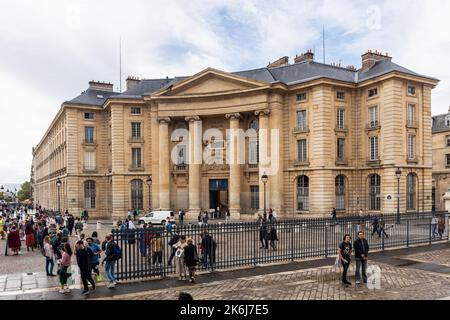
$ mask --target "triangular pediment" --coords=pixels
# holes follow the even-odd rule
[[[163,89],[153,95],[156,96],[198,96],[225,93],[230,93],[255,89],[265,87],[269,84],[266,83],[228,73],[209,68],[201,72],[180,82]]]

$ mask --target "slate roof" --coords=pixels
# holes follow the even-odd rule
[[[280,82],[289,85],[301,83],[321,78],[326,78],[355,84],[395,71],[415,76],[418,76],[438,81],[437,79],[430,77],[424,76],[396,64],[389,59],[385,59],[375,63],[375,64],[368,72],[361,69],[356,71],[345,68],[320,63],[313,61],[307,61],[290,65],[272,68],[263,68],[233,72],[231,73],[239,76],[263,82],[270,83]],[[89,89],[68,103],[87,104],[101,106],[107,98],[137,99],[141,99],[144,94],[150,94],[159,90],[176,84],[188,78],[188,76],[180,77],[160,79],[145,79],[140,81],[140,83],[122,93],[112,92],[107,92]],[[105,98],[98,98],[96,94],[101,94]]]
[[[450,127],[446,126],[445,122],[445,118],[448,116],[450,116],[450,113],[446,113],[448,114],[443,114],[432,117],[432,132],[435,133],[439,132],[450,131]]]

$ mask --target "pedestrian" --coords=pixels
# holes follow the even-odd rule
[[[162,238],[160,233],[157,233],[155,237],[151,240],[151,245],[153,254],[152,261],[153,259],[153,264],[157,266],[157,267],[161,267],[162,265]]]
[[[177,249],[176,249],[174,245],[178,242],[180,237],[177,232],[175,232],[168,244],[171,247],[172,251],[172,252],[168,260],[168,266],[170,266],[172,265],[172,261],[175,255]]]
[[[337,222],[337,213],[335,208],[333,208],[331,214],[332,220],[333,222]]]
[[[15,255],[20,255],[21,243],[19,232],[15,224],[13,224],[10,231],[8,235],[8,246],[10,249],[12,254]]]
[[[200,211],[198,215],[198,224],[201,225],[202,225],[203,215],[202,216],[202,211]]]
[[[0,215],[0,232],[1,240],[4,240],[5,238],[5,234],[3,226],[4,226],[4,220],[3,215]]]
[[[98,245],[100,245],[101,244],[99,238],[98,240],[98,235],[97,231],[93,231],[91,237],[92,238],[94,243]]]
[[[184,263],[188,270],[191,284],[195,282],[195,274],[196,268],[198,261],[198,255],[196,246],[193,243],[193,241],[190,237],[187,241],[187,245],[184,249]]]
[[[439,220],[434,213],[431,220],[431,226],[432,232],[431,230],[432,236],[434,238],[440,235],[439,234],[437,230],[438,225],[439,221]]]
[[[346,286],[347,286],[352,284],[347,280],[347,275],[348,269],[350,265],[351,259],[352,246],[351,241],[351,236],[347,234],[343,237],[343,241],[340,245],[338,251],[338,255],[343,267],[342,280],[342,284]]]
[[[68,227],[64,225],[61,230],[62,240],[62,242],[69,242],[70,231],[69,231]]]
[[[102,278],[99,270],[100,258],[102,251],[99,245],[95,243],[93,238],[90,237],[86,239],[87,244],[87,248],[92,251],[91,265],[91,269],[94,274],[95,274],[97,278],[97,282],[101,282]]]
[[[177,272],[179,276],[179,280],[187,280],[186,270],[184,262],[184,250],[187,245],[186,241],[186,237],[185,235],[181,235],[178,242],[174,245],[175,250],[176,248],[175,256],[175,260],[176,272]]]
[[[168,235],[172,236],[173,232],[173,225],[172,221],[168,221],[167,226],[167,235]]]
[[[134,208],[133,215],[133,220],[136,221],[137,214],[137,210],[135,209]]]
[[[386,238],[389,238],[389,235],[386,233],[385,228],[385,221],[383,217],[383,214],[380,215],[379,228],[379,236],[380,238],[383,233]]]
[[[78,240],[76,244],[77,247],[76,252],[77,263],[80,271],[81,280],[83,284],[83,288],[82,295],[89,295],[90,293],[88,285],[88,281],[92,287],[92,291],[95,291],[96,288],[95,283],[91,275],[91,266],[93,254],[92,251],[87,249],[83,240]]]
[[[128,209],[127,218],[127,219],[131,219],[131,218],[133,214],[131,208],[129,211]]]
[[[226,221],[229,221],[230,219],[230,211],[228,208],[226,211]]]
[[[204,224],[208,224],[208,222],[209,216],[207,211],[205,211],[204,214],[203,218],[203,222]]]
[[[34,252],[35,241],[34,230],[33,226],[32,221],[29,220],[31,219],[30,217],[26,224],[25,230],[26,238],[26,243],[28,253],[31,247],[32,252],[33,250]]]
[[[259,236],[260,234],[259,241],[261,242],[261,246],[260,249],[268,249],[268,233],[266,220],[263,218],[262,218],[259,230]]]
[[[269,231],[268,240],[269,238],[271,248],[275,251],[277,247],[277,241],[279,241],[276,228],[274,227],[276,226],[271,226],[270,233]]]
[[[274,218],[273,213],[273,212],[272,208],[269,208],[269,217],[268,217],[270,222],[272,222]]]
[[[71,265],[71,261],[72,251],[69,243],[65,243],[63,249],[61,252],[62,257],[61,261],[61,265],[60,278],[61,289],[59,292],[63,294],[66,293],[70,293],[70,290],[68,285],[67,284],[67,280],[72,275],[68,273],[68,269]]]
[[[135,237],[136,227],[130,217],[127,222],[128,241],[128,245],[129,243],[130,245],[135,244]]]
[[[106,255],[102,262],[102,265],[105,265],[105,271],[109,280],[107,287],[110,288],[114,288],[117,283],[115,272],[115,265],[117,260],[121,258],[117,255],[117,251],[121,253],[121,251],[117,244],[114,242],[111,234],[108,234],[105,238],[105,253]]]
[[[358,231],[358,239],[354,240],[353,247],[355,254],[356,267],[355,274],[355,278],[357,286],[361,283],[361,273],[362,275],[362,279],[364,283],[367,283],[367,277],[366,273],[368,257],[369,247],[368,241],[365,239],[363,231]]]
[[[441,239],[442,239],[445,229],[445,217],[441,216],[439,219],[438,226],[438,231],[440,238]]]
[[[67,219],[67,226],[69,231],[69,235],[72,236],[73,228],[74,228],[75,220],[73,216],[74,215],[69,214],[68,218]]]
[[[46,263],[45,267],[47,276],[55,276],[57,275],[53,274],[54,262],[54,250],[52,245],[50,242],[50,236],[46,235],[44,239],[44,246],[43,248],[46,261]]]
[[[75,217],[75,222],[74,226],[76,235],[79,236],[83,230],[83,224],[81,220],[77,217],[76,219]]]
[[[376,233],[379,234],[380,237],[381,235],[379,232],[379,221],[378,217],[375,216],[373,219],[372,226],[373,227],[371,236],[372,236]]]
[[[202,246],[203,256],[203,265],[205,269],[208,269],[208,266],[210,266],[210,272],[214,271],[215,267],[215,258],[216,248],[217,246],[215,241],[210,234],[206,231],[204,231],[202,235],[201,248]]]

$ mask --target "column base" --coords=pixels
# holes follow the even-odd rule
[[[188,219],[193,220],[197,220],[198,218],[198,216],[201,210],[200,208],[192,208],[185,212],[184,220],[186,221]],[[203,211],[202,212],[203,214]]]
[[[229,209],[230,211],[230,218],[233,220],[240,220],[240,208],[238,209],[231,208]]]

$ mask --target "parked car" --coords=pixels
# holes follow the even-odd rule
[[[170,221],[175,222],[175,216],[173,211],[153,211],[149,213],[148,213],[143,216],[139,218],[139,224],[147,223],[158,224],[165,224],[168,216]]]

